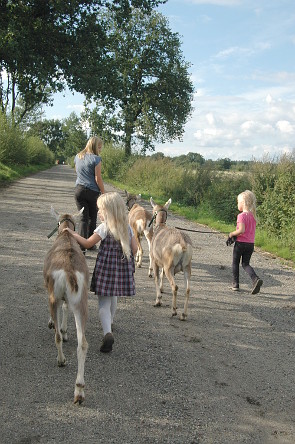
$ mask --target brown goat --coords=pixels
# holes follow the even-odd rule
[[[153,227],[149,225],[152,220],[152,213],[141,206],[136,202],[141,199],[141,195],[129,194],[125,189],[126,201],[127,207],[129,211],[128,219],[135,236],[138,248],[135,258],[136,265],[140,268],[142,264],[143,249],[141,243],[141,239],[144,234],[148,244],[149,254],[149,269],[148,273],[149,277],[152,277],[152,268],[150,254],[150,245],[153,233]]]
[[[151,243],[151,250],[150,250],[156,289],[156,299],[155,306],[162,306],[163,279],[164,273],[170,284],[172,291],[172,316],[177,316],[177,304],[176,306],[178,286],[175,283],[174,275],[183,270],[186,289],[186,294],[183,313],[180,316],[180,320],[186,320],[187,316],[188,306],[190,291],[191,266],[192,254],[192,242],[189,236],[177,229],[166,226],[167,215],[167,211],[171,203],[171,198],[166,202],[164,206],[156,204],[151,197],[150,201],[153,208],[154,228],[153,237]],[[159,273],[160,267],[162,270],[160,284],[159,281]]]
[[[45,286],[48,290],[51,319],[48,325],[55,328],[55,341],[58,353],[57,360],[58,366],[64,366],[66,362],[62,347],[62,343],[67,340],[67,327],[68,305],[73,312],[75,319],[78,345],[77,349],[78,367],[74,395],[74,403],[81,403],[85,400],[84,389],[84,367],[88,346],[85,335],[85,331],[88,309],[88,290],[89,272],[86,260],[80,247],[77,242],[67,231],[62,232],[64,228],[69,227],[75,230],[75,224],[74,217],[68,214],[58,215],[52,207],[51,211],[52,215],[56,217],[58,224],[58,235],[53,245],[48,252],[45,258],[43,272]],[[82,209],[79,214],[84,210]]]

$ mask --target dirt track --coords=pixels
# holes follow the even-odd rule
[[[144,253],[143,268],[136,270],[137,296],[131,300],[120,299],[115,326],[115,341],[113,353],[105,355],[99,352],[102,333],[99,323],[96,297],[89,293],[89,317],[86,334],[89,346],[85,370],[85,403],[79,407],[72,403],[76,370],[76,340],[73,316],[69,318],[69,342],[63,346],[68,365],[64,368],[57,367],[53,332],[47,328],[48,314],[47,295],[43,285],[42,271],[44,256],[55,238],[46,238],[56,224],[50,213],[51,203],[58,212],[76,212],[73,195],[75,174],[68,166],[56,166],[49,170],[19,181],[0,191],[1,210],[0,217],[0,288],[1,334],[0,349],[1,363],[0,444],[56,443],[151,444],[258,444],[295,443],[295,383],[294,360],[295,318],[294,271],[267,255],[254,253],[252,263],[264,282],[261,293],[252,297],[247,276],[241,269],[241,293],[230,292],[232,247],[225,247],[225,236],[218,234],[190,233],[194,247],[192,286],[188,320],[184,323],[170,316],[171,295],[167,284],[162,308],[153,307],[155,296],[154,281],[148,278],[147,243],[143,241]],[[205,229],[169,213],[168,224],[194,229]],[[176,278],[180,288],[178,307],[182,307],[183,279],[180,273]],[[86,257],[91,273],[94,265],[96,252],[89,252]]]

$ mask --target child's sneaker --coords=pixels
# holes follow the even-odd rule
[[[239,291],[240,289],[239,290],[239,285],[237,284],[233,284],[233,285],[229,287],[232,291]]]
[[[261,287],[263,283],[263,280],[259,278],[257,278],[254,282],[251,294],[255,294],[259,293]]]

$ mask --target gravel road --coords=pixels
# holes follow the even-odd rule
[[[131,299],[120,298],[114,329],[115,342],[112,354],[99,353],[102,333],[98,317],[96,296],[89,293],[89,316],[86,333],[89,347],[85,368],[85,403],[79,406],[73,404],[73,393],[77,367],[76,350],[77,343],[73,315],[69,317],[69,341],[63,345],[68,366],[57,368],[53,330],[48,329],[48,303],[42,275],[44,256],[55,239],[46,237],[56,225],[49,212],[52,203],[58,212],[75,212],[74,193],[75,172],[68,166],[59,165],[1,189],[0,236],[1,385],[0,444],[58,443],[149,444],[284,444],[295,444],[295,383],[294,360],[295,319],[294,270],[282,265],[279,260],[259,252],[254,253],[252,263],[264,283],[261,292],[254,296],[250,294],[249,278],[241,269],[241,292],[230,292],[232,248],[225,245],[226,236],[214,233],[190,233],[194,248],[190,305],[186,323],[171,317],[171,294],[166,280],[163,308],[154,308],[155,292],[153,279],[148,278],[147,243],[143,241],[144,253],[143,267],[136,270],[137,296]],[[168,212],[168,225],[198,230],[207,229]],[[182,275],[178,274],[179,294],[178,308],[182,309],[184,288]],[[96,253],[91,251],[85,256],[91,273],[95,262]]]

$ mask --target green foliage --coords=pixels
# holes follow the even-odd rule
[[[286,156],[283,156],[278,163],[274,165],[275,169],[275,173],[272,172],[272,177],[275,176],[276,180],[272,183],[272,187],[267,187],[264,193],[260,211],[262,226],[271,234],[283,239],[287,237],[292,241],[293,249],[295,244],[293,239],[294,237],[295,201],[295,163],[293,159]]]
[[[28,156],[27,162],[34,165],[47,164],[54,163],[54,155],[49,149],[39,138],[32,136],[28,137],[26,137],[25,142],[27,146],[27,150]]]
[[[28,136],[35,136],[42,140],[55,155],[57,157],[59,152],[63,150],[62,149],[64,144],[64,134],[62,128],[62,122],[56,119],[44,120],[40,120],[32,124],[27,132]]]
[[[216,162],[216,168],[220,171],[229,170],[231,166],[231,160],[228,158],[221,158],[223,159],[218,159]]]
[[[125,170],[126,159],[123,147],[115,146],[111,143],[104,143],[103,149],[101,153],[102,161],[102,176],[104,179],[119,180]]]
[[[93,93],[98,103],[96,108],[88,111],[88,119],[95,133],[104,129],[110,137],[111,134],[117,138],[120,133],[127,158],[131,153],[131,149],[140,144],[141,153],[154,149],[154,142],[163,142],[167,140],[180,139],[183,133],[185,124],[192,111],[191,104],[193,86],[188,72],[189,64],[184,61],[180,46],[180,39],[178,34],[174,33],[169,29],[167,20],[161,14],[154,12],[148,15],[139,9],[133,9],[128,21],[121,22],[115,15],[108,12],[101,14],[101,21],[106,24],[106,47],[109,59],[107,63],[108,73],[108,78],[111,88],[102,92],[100,88],[95,88],[95,84],[100,80],[101,72],[93,73]]]
[[[250,188],[251,184],[247,175],[238,175],[233,174],[229,175],[216,175],[210,186],[204,196],[203,201],[203,205],[207,206],[208,210],[213,217],[228,223],[235,223],[238,211],[237,206],[237,198],[238,194],[245,190]]]
[[[54,159],[54,155],[39,138],[31,136],[27,136],[22,133],[19,127],[9,120],[4,114],[0,113],[0,162],[1,162],[7,165],[14,164],[24,165],[33,164],[44,164],[53,163]]]
[[[69,117],[63,120],[62,127],[62,133],[63,137],[62,141],[57,152],[57,156],[61,161],[76,154],[80,151],[85,148],[87,141],[87,132],[83,129],[81,121],[75,113],[71,113]]]
[[[167,158],[157,157],[149,156],[151,157],[139,157],[126,169],[126,173],[121,175],[121,180],[125,182],[131,189],[137,189],[141,194],[145,193],[159,197],[164,200],[171,197],[172,201],[182,205],[197,206],[202,198],[204,191],[208,188],[211,183],[211,172],[205,168],[196,170],[186,170],[181,167],[176,167],[171,159]]]
[[[114,13],[118,21],[127,22],[133,7],[137,7],[148,13],[163,0],[102,0],[98,2],[96,0],[84,1],[75,0],[67,1],[58,0],[54,1],[25,0],[21,1],[1,1],[0,36],[0,109],[5,112],[15,113],[17,96],[21,97],[24,105],[20,119],[29,111],[41,104],[50,104],[52,99],[52,93],[64,89],[66,82],[70,88],[88,95],[90,88],[103,92],[112,88],[107,72],[108,55],[105,49],[105,27],[98,14],[101,9],[108,9]],[[3,74],[8,77],[8,82],[4,81]],[[94,82],[94,72],[98,74]]]
[[[186,168],[195,168],[201,165],[205,165],[205,158],[201,155],[202,154],[189,152],[187,155],[182,155],[171,158],[176,165],[182,166]]]
[[[0,111],[0,162],[7,164],[26,164],[28,160],[27,148],[24,137],[20,130],[2,113]]]
[[[183,174],[183,170],[172,167],[172,162],[168,159],[162,159],[156,160],[145,158],[139,158],[127,172],[125,178],[127,184],[134,188],[139,189],[141,193],[146,192],[151,195],[157,195],[163,199],[171,197],[174,200],[181,192],[180,185],[182,181]]]
[[[258,161],[253,163],[251,170],[252,176],[251,180],[253,192],[255,193],[258,206],[265,200],[265,195],[269,190],[273,189],[277,179],[277,163],[267,157],[265,157],[262,161]]]
[[[50,168],[51,164],[33,165],[15,165],[17,164],[9,165],[0,162],[0,187],[5,184],[5,185],[10,183],[15,180],[28,176],[37,172],[45,170]]]
[[[42,140],[54,154],[56,159],[57,159],[61,162],[73,156],[84,148],[87,142],[87,133],[83,128],[81,119],[74,113],[71,113],[69,117],[61,121],[56,119],[47,120],[43,120],[33,123],[27,133],[28,136],[36,136]]]

